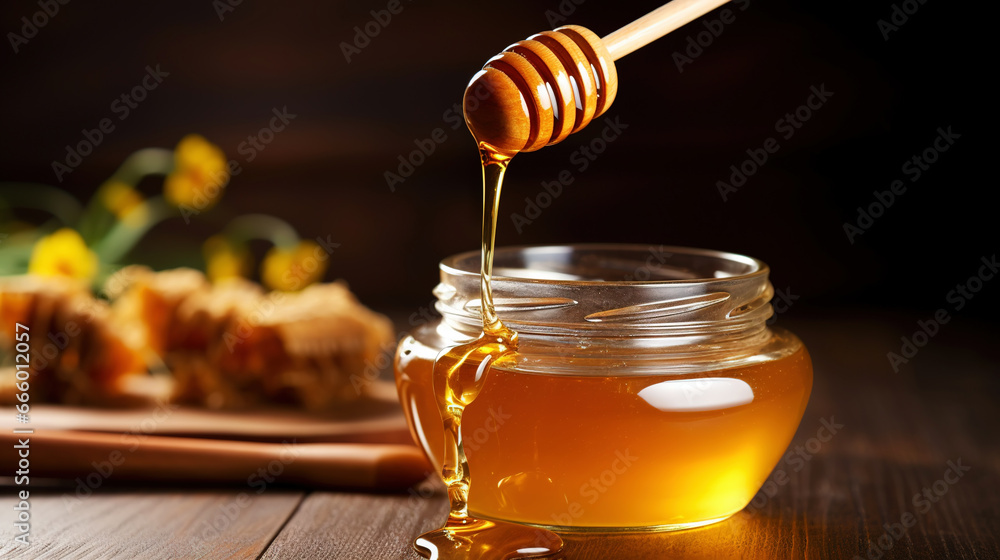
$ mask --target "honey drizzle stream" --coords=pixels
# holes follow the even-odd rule
[[[481,275],[481,305],[484,333],[489,334],[510,335],[514,334],[503,325],[495,310],[492,294],[491,284],[496,227],[503,177],[511,157],[503,156],[486,146],[480,146],[480,153],[483,170],[483,209]]]
[[[445,447],[443,459],[442,475],[447,486],[450,505],[449,516],[444,527],[423,534],[414,541],[414,549],[423,556],[435,560],[498,560],[551,557],[562,549],[563,543],[559,536],[549,531],[506,522],[479,519],[469,516],[468,503],[471,475],[461,436],[461,424],[464,410],[478,395],[493,363],[503,355],[517,349],[517,333],[504,326],[495,310],[492,295],[491,282],[496,226],[503,177],[511,157],[500,154],[485,144],[480,144],[483,173],[483,203],[481,280],[481,310],[484,333],[474,341],[449,348],[438,356],[433,366],[434,388],[443,422]]]

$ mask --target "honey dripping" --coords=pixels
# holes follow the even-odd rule
[[[481,311],[483,323],[483,334],[474,341],[449,348],[438,356],[433,365],[434,388],[444,427],[444,449],[442,475],[447,486],[450,505],[449,516],[443,528],[422,534],[414,541],[414,547],[422,556],[435,560],[463,559],[490,560],[549,557],[561,551],[563,544],[559,536],[547,530],[512,523],[474,518],[468,511],[468,500],[471,481],[471,472],[465,453],[461,435],[462,418],[465,409],[478,395],[493,363],[503,355],[517,349],[517,333],[507,328],[497,315],[492,298],[491,279],[497,217],[503,177],[511,157],[480,143],[483,172],[483,209],[481,273]]]
[[[444,427],[444,448],[442,474],[449,491],[450,511],[445,527],[423,534],[414,541],[414,549],[431,560],[542,558],[554,556],[563,549],[563,540],[556,534],[542,528],[472,517],[467,507],[472,476],[461,438],[462,414],[480,392],[494,362],[517,349],[517,333],[505,327],[494,309],[491,280],[496,228],[503,177],[512,156],[522,151],[533,151],[566,138],[571,133],[580,130],[610,105],[618,85],[613,65],[596,35],[578,26],[566,26],[555,31],[538,34],[513,45],[489,61],[471,80],[463,100],[466,122],[477,143],[483,170],[483,221],[481,243],[481,310],[484,330],[477,340],[447,349],[437,356],[432,367],[434,390]],[[534,99],[522,73],[531,73],[540,83],[545,95]],[[588,72],[583,64],[572,63],[588,54],[594,60]]]

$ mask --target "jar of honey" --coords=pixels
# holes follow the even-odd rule
[[[464,412],[461,435],[471,475],[469,511],[478,518],[496,519],[566,530],[670,530],[690,528],[726,519],[746,506],[784,453],[802,417],[813,384],[810,356],[796,335],[767,325],[773,291],[764,262],[730,253],[675,247],[619,245],[573,245],[496,250],[492,283],[496,311],[507,327],[518,333],[517,349],[484,366],[482,390]],[[414,438],[440,471],[445,445],[432,368],[436,357],[445,349],[475,339],[481,332],[479,251],[446,258],[440,265],[441,283],[434,289],[441,318],[416,329],[401,341],[395,359],[396,384]]]

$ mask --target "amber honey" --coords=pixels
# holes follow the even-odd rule
[[[464,411],[464,448],[475,474],[469,497],[469,510],[477,516],[569,529],[681,529],[724,519],[747,505],[785,451],[801,417],[811,389],[812,377],[809,354],[793,335],[778,331],[769,345],[780,350],[751,365],[682,374],[648,375],[621,375],[623,362],[601,364],[599,359],[586,365],[586,375],[521,372],[516,359],[500,359],[492,368],[477,397]],[[414,435],[437,465],[441,465],[443,441],[431,377],[436,348],[419,339],[432,333],[419,331],[402,343],[397,362],[400,390]],[[688,410],[711,378],[741,380],[752,390],[752,403],[714,402],[716,410]],[[681,403],[651,403],[642,390],[657,384],[685,380],[690,383],[677,393]]]

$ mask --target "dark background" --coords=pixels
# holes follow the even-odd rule
[[[500,245],[584,242],[625,242],[695,246],[749,254],[770,263],[774,285],[798,296],[788,316],[826,309],[906,310],[899,334],[947,303],[945,294],[978,271],[980,258],[996,252],[995,176],[985,169],[985,121],[993,106],[977,102],[994,62],[978,60],[976,15],[958,3],[929,0],[885,41],[877,23],[893,13],[893,2],[761,2],[729,5],[737,17],[680,73],[673,59],[704,26],[692,24],[619,61],[620,93],[608,113],[629,126],[584,173],[569,161],[572,153],[600,133],[600,121],[555,147],[515,158],[508,174],[498,238]],[[158,267],[201,266],[199,244],[237,214],[263,211],[290,221],[304,237],[324,236],[339,242],[327,278],[345,278],[365,303],[378,309],[412,309],[430,302],[440,258],[477,247],[481,197],[478,159],[469,133],[444,119],[473,73],[508,44],[550,27],[546,12],[559,13],[560,2],[411,2],[348,64],[340,47],[387,2],[244,1],[220,17],[212,0],[195,2],[70,2],[15,54],[7,41],[3,46],[4,145],[0,153],[0,179],[58,184],[51,165],[104,117],[113,117],[111,101],[141,82],[147,65],[158,65],[170,75],[59,185],[85,200],[131,151],[148,146],[173,147],[185,133],[200,132],[242,165],[219,206],[186,225],[179,219],[159,225],[129,258]],[[824,85],[833,96],[725,203],[714,185],[774,133],[775,122],[805,102],[812,86]],[[562,1],[567,23],[582,24],[603,36],[660,4],[656,2]],[[520,234],[509,218],[563,169],[572,169],[575,182]],[[898,178],[908,190],[852,245],[842,227]],[[383,175],[440,126],[448,139],[393,193]],[[950,127],[962,137],[912,184],[901,171],[902,163],[931,145],[939,127]],[[267,124],[276,106],[298,115],[251,163],[237,152],[238,144]],[[991,318],[1000,287],[988,284],[956,317],[973,322]],[[35,1],[4,2],[0,15],[3,32],[19,32],[22,17],[39,11]],[[148,195],[161,190],[160,179],[142,185]]]

